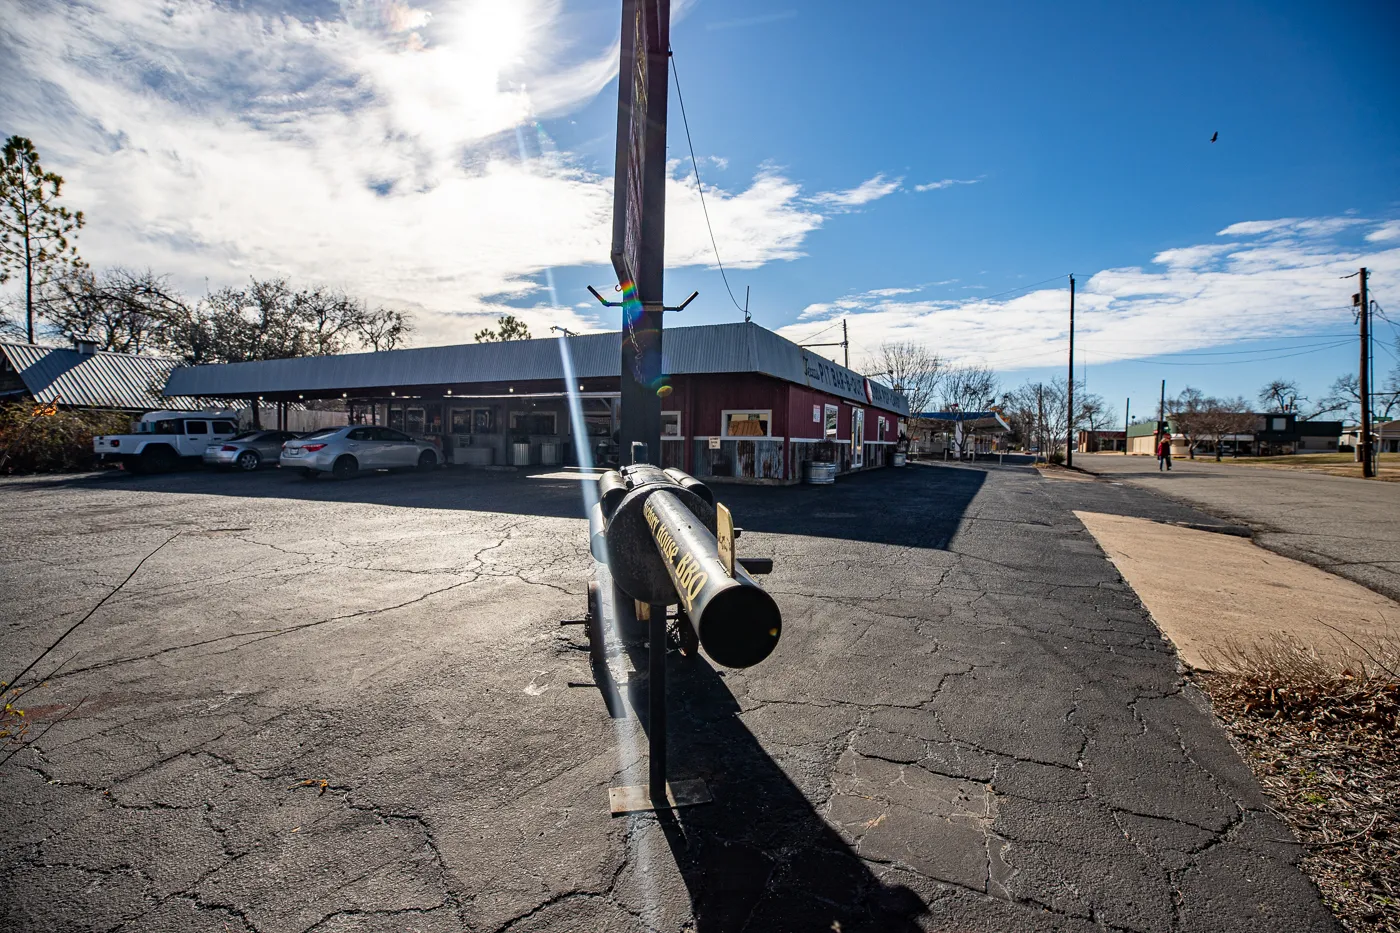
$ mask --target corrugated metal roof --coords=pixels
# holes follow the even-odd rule
[[[62,406],[146,411],[172,407],[198,410],[202,404],[199,399],[183,396],[165,396],[161,391],[172,371],[182,364],[176,359],[100,351],[85,355],[74,349],[19,343],[0,343],[0,352],[17,373],[29,393],[39,402],[57,402]]]
[[[166,385],[165,392],[210,397],[234,397],[294,393],[335,393],[359,389],[563,379],[559,339],[547,338],[241,363],[207,365],[175,369]],[[757,372],[907,415],[907,405],[903,396],[753,323],[736,323],[666,329],[663,341],[663,371],[669,375],[738,373]],[[621,334],[614,332],[566,337],[576,378],[616,377],[619,373]]]

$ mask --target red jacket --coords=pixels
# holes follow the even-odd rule
[[[1158,445],[1157,454],[1159,458],[1170,456],[1171,446],[1171,441],[1169,437],[1163,436]]]

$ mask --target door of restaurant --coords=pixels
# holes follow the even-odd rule
[[[860,408],[853,408],[852,413],[851,446],[851,464],[853,470],[864,466],[864,410]]]

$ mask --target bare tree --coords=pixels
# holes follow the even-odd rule
[[[974,364],[946,368],[938,386],[938,394],[941,410],[977,411],[990,407],[995,401],[998,394],[999,381],[995,374],[983,365]]]
[[[1265,412],[1274,412],[1281,413],[1296,412],[1300,401],[1306,401],[1300,394],[1296,381],[1279,379],[1271,381],[1260,390],[1257,399]]]
[[[393,350],[403,342],[413,331],[413,324],[405,312],[380,307],[369,312],[359,326],[358,332],[360,340],[366,348],[375,351]]]
[[[218,289],[195,305],[171,314],[161,334],[163,348],[182,356],[188,363],[249,361],[327,355],[342,353],[365,344],[364,328],[371,314],[362,302],[341,291],[323,287],[295,290],[283,279],[253,280],[247,286]]]
[[[69,338],[83,336],[94,340],[101,349],[126,353],[139,353],[160,345],[168,322],[178,319],[188,308],[187,300],[170,285],[167,279],[148,270],[137,271],[116,267],[97,273],[85,267],[70,269],[43,284],[36,302],[37,313],[52,332]]]
[[[918,416],[931,410],[934,395],[944,374],[944,361],[923,343],[909,342],[887,342],[881,345],[877,353],[867,359],[864,368],[868,374],[888,376],[895,390],[903,393],[908,404],[911,427],[918,427],[925,421]]]
[[[1182,435],[1187,445],[1189,458],[1194,459],[1196,449],[1202,439],[1207,435],[1210,425],[1208,410],[1215,400],[1206,398],[1200,390],[1187,385],[1178,396],[1168,402],[1167,411],[1175,428],[1176,432]]]
[[[1252,412],[1243,398],[1226,399],[1206,398],[1197,417],[1202,436],[1211,440],[1217,461],[1222,459],[1223,442],[1226,437],[1255,432],[1260,417]],[[1238,439],[1233,448],[1238,454]]]

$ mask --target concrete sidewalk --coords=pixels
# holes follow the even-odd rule
[[[1235,646],[1264,645],[1279,636],[1296,640],[1321,654],[1339,661],[1359,659],[1358,643],[1369,648],[1391,633],[1400,632],[1400,604],[1352,582],[1266,550],[1243,538],[1121,516],[1079,511],[1075,512],[1147,607],[1164,634],[1174,643],[1186,664],[1199,670],[1213,670],[1219,651]]]
[[[1400,484],[1230,464],[1217,464],[1212,460],[1175,459],[1171,473],[1160,473],[1154,458],[1107,454],[1075,454],[1074,465],[1112,481],[1130,483],[1193,505],[1225,520],[1243,523],[1254,529],[1256,543],[1275,552],[1347,578],[1400,602]]]

